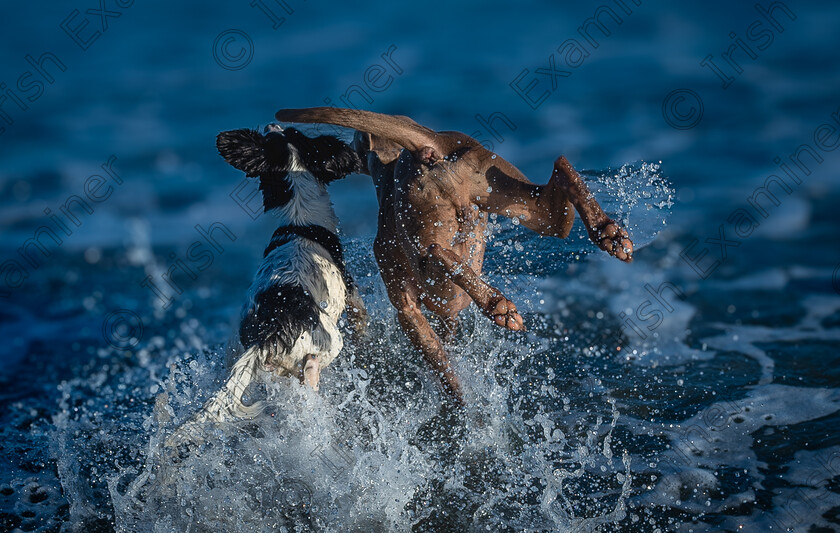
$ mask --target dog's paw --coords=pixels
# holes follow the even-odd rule
[[[632,261],[633,257],[633,244],[627,231],[621,227],[614,220],[608,219],[592,232],[590,234],[591,239],[603,250],[621,260],[628,263]]]
[[[487,306],[484,310],[485,314],[493,319],[494,323],[499,326],[514,331],[525,331],[525,325],[522,317],[518,312],[514,303],[499,294],[498,296],[491,298]]]

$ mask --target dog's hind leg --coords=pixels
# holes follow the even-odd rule
[[[621,260],[627,262],[632,261],[633,245],[626,230],[620,227],[618,223],[608,217],[596,200],[577,171],[572,166],[566,158],[562,156],[555,161],[553,173],[544,191],[551,197],[565,196],[578,212],[587,230],[590,239],[603,250]]]
[[[487,283],[454,252],[437,244],[433,244],[428,249],[427,261],[434,261],[437,266],[442,269],[453,282],[460,287],[473,299],[484,314],[493,320],[496,325],[515,331],[525,331],[524,323],[513,302],[504,297],[500,291]]]
[[[535,185],[523,180],[512,166],[500,163],[489,168],[483,178],[475,181],[472,194],[479,199],[477,203],[486,210],[510,218],[517,218],[526,227],[542,235],[564,238],[568,236],[574,223],[574,212],[577,211],[587,230],[590,239],[600,248],[623,261],[631,262],[633,246],[628,234],[618,223],[608,217],[590,191],[581,177],[564,156],[555,161],[552,174],[547,185]]]

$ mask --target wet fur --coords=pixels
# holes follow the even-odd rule
[[[451,368],[440,335],[455,331],[458,314],[472,302],[497,325],[515,331],[524,331],[524,321],[513,302],[481,278],[488,214],[514,218],[527,228],[546,236],[565,238],[569,234],[577,211],[592,240],[602,249],[624,261],[632,260],[632,244],[626,231],[606,215],[571,164],[562,155],[554,163],[554,168],[547,185],[534,185],[516,167],[461,132],[430,130],[407,117],[386,115],[360,110],[323,107],[279,110],[274,117],[281,122],[328,123],[358,130],[353,143],[376,187],[379,204],[378,232],[374,244],[374,252],[383,280],[404,332],[441,379],[443,387],[458,404],[464,402],[459,380]],[[446,327],[435,331],[422,311],[423,306],[435,314]]]
[[[261,408],[260,404],[246,405],[241,398],[263,371],[280,376],[299,376],[302,380],[309,359],[316,355],[321,368],[330,364],[343,348],[343,340],[337,323],[350,297],[356,309],[362,306],[354,287],[348,287],[346,274],[326,245],[297,234],[291,234],[276,242],[268,249],[249,290],[239,331],[240,341],[244,350],[233,365],[226,383],[179,432],[193,440],[201,423],[208,421],[218,422],[255,415]],[[259,179],[266,212],[271,212],[283,228],[317,227],[319,232],[335,235],[338,223],[326,187],[331,182],[362,169],[357,153],[337,138],[326,136],[311,138],[292,128],[284,129],[272,124],[264,134],[255,130],[241,129],[220,133],[217,138],[218,151],[227,162],[247,175]]]

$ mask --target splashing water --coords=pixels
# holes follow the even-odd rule
[[[617,170],[609,169],[601,171],[582,171],[581,174],[594,196],[607,214],[627,229],[636,251],[650,244],[659,232],[665,228],[674,203],[675,191],[669,181],[662,175],[659,163],[636,162],[623,165]],[[582,223],[577,218],[568,237],[562,240],[542,236],[521,228],[518,220],[509,221],[491,214],[487,236],[488,248],[493,251],[486,258],[485,267],[486,272],[502,274],[520,273],[551,275],[563,272],[568,264],[579,261],[582,257],[594,252],[600,254],[600,250],[591,241]]]
[[[526,336],[501,332],[473,308],[463,314],[460,335],[449,348],[456,373],[462,378],[468,405],[463,411],[447,407],[436,380],[397,325],[368,250],[371,242],[355,241],[348,246],[350,265],[360,284],[372,318],[368,337],[359,343],[348,342],[340,358],[323,373],[319,395],[290,379],[272,379],[248,394],[266,405],[253,419],[203,427],[202,440],[185,454],[164,444],[175,428],[191,417],[225,380],[225,348],[206,344],[194,328],[183,329],[174,339],[152,338],[134,360],[98,366],[90,375],[65,382],[51,437],[72,526],[113,528],[121,531],[521,531],[589,531],[628,519],[627,505],[633,486],[631,454],[615,446],[614,432],[621,417],[618,406],[594,374],[573,362],[582,349],[558,332],[550,317],[535,315],[536,327]],[[641,235],[652,238],[668,211],[671,191],[655,165],[642,164],[592,176],[599,199],[609,197],[608,209]],[[525,234],[514,243],[490,249],[497,259],[514,252],[539,266],[551,261],[530,245],[533,237]],[[535,296],[531,280],[508,272],[500,287],[528,308]],[[493,222],[491,243],[507,242],[501,223]]]
[[[609,170],[603,172],[585,171],[581,173],[595,198],[597,198],[602,207],[627,229],[633,240],[636,250],[651,243],[656,236],[665,226],[671,209],[674,204],[675,191],[668,181],[661,173],[661,163],[637,162],[623,165],[617,170]]]
[[[622,517],[630,486],[629,456],[611,450],[611,435],[619,416],[614,402],[597,400],[592,412],[570,411],[568,396],[588,396],[588,391],[567,389],[562,397],[549,378],[516,373],[528,358],[549,356],[547,346],[502,340],[482,316],[472,315],[466,325],[472,329],[454,351],[456,370],[465,379],[470,405],[464,414],[439,407],[442,398],[432,377],[391,320],[380,316],[367,344],[348,349],[341,361],[326,370],[320,396],[291,380],[270,381],[260,393],[268,407],[254,419],[207,429],[205,442],[184,458],[163,445],[167,435],[200,407],[225,376],[212,349],[170,361],[168,377],[150,386],[150,368],[115,376],[108,372],[64,385],[63,412],[55,420],[62,481],[71,502],[71,516],[77,525],[105,520],[108,512],[98,508],[107,489],[119,531],[363,530],[368,531],[461,529],[478,531],[532,528],[587,530]],[[524,406],[525,391],[534,387],[538,378],[541,404]],[[581,489],[591,496],[579,498]]]

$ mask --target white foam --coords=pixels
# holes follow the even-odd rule
[[[767,465],[759,461],[753,449],[755,433],[765,427],[785,426],[823,417],[840,410],[840,391],[832,389],[820,389],[769,384],[754,387],[744,399],[716,402],[684,421],[672,424],[660,424],[636,420],[634,430],[639,434],[662,434],[670,440],[670,448],[657,456],[654,467],[660,474],[653,490],[638,497],[639,503],[664,505],[693,513],[724,512],[756,497],[751,488],[722,500],[714,498],[713,493],[718,485],[717,475],[725,468],[738,471],[749,480],[748,487],[758,487],[765,478]]]

